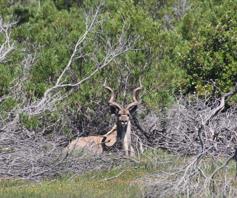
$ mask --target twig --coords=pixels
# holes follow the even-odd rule
[[[126,171],[124,170],[122,171],[118,174],[115,176],[107,178],[105,178],[102,180],[100,181],[107,181],[112,180],[119,177],[120,176]]]

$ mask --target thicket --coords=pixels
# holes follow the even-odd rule
[[[96,28],[96,33],[91,34],[85,46],[86,50],[90,56],[96,51],[96,57],[79,57],[73,63],[70,73],[65,81],[81,79],[95,67],[90,59],[95,59],[99,62],[103,55],[105,47],[109,39],[111,46],[115,43],[121,32],[125,32],[124,37],[136,40],[133,50],[124,54],[88,82],[80,87],[80,91],[73,93],[69,103],[73,105],[79,102],[82,106],[104,97],[101,84],[105,78],[119,92],[137,85],[139,77],[143,80],[144,89],[143,102],[153,108],[164,106],[172,102],[174,94],[179,94],[179,92],[204,94],[211,92],[215,86],[220,88],[219,92],[226,92],[233,86],[237,76],[236,53],[236,2],[232,0],[220,1],[216,0],[208,1],[185,1],[181,0],[158,1],[106,1],[101,3],[100,18],[101,22]],[[16,49],[9,55],[8,60],[0,64],[1,77],[0,82],[0,96],[8,93],[14,79],[18,78],[22,73],[21,62],[28,53],[36,56],[33,66],[30,70],[29,77],[23,85],[29,100],[42,97],[46,89],[54,83],[67,62],[69,58],[78,36],[85,31],[84,14],[100,3],[95,1],[64,1],[60,0],[50,1],[8,1],[2,0],[0,11],[4,21],[16,21],[13,28],[12,37],[16,44]]]
[[[118,92],[118,101],[126,103],[131,99],[131,90],[138,85],[140,79],[144,87],[141,101],[146,109],[164,109],[174,102],[176,96],[195,94],[202,97],[209,95],[219,96],[231,90],[237,79],[237,32],[236,0],[229,0],[221,1],[217,0],[203,1],[189,0],[147,1],[133,0],[117,1],[63,0],[45,1],[27,0],[16,0],[12,1],[0,0],[1,24],[11,24],[8,29],[10,41],[13,48],[0,63],[0,95],[1,127],[6,122],[17,119],[29,130],[42,131],[43,126],[59,121],[58,130],[63,133],[104,133],[111,126],[107,102],[108,96],[102,86],[104,80]],[[88,32],[84,41],[74,55],[69,68],[64,72],[65,67],[69,62],[78,38],[85,33],[96,9],[98,9],[97,23]],[[86,81],[78,86],[67,86],[47,92],[59,81],[65,84],[75,84],[89,75],[97,68],[98,72]],[[3,28],[1,30],[0,43],[3,50],[5,39]],[[113,57],[109,63],[107,61],[107,54]],[[56,108],[51,106],[58,101]],[[39,106],[47,103],[45,108]],[[141,116],[145,117],[145,110]],[[106,67],[102,66],[106,61]],[[50,133],[51,129],[44,133]]]
[[[105,133],[113,125],[107,105],[108,95],[102,86],[105,79],[110,86],[118,93],[117,97],[120,103],[128,103],[131,99],[131,90],[138,85],[140,79],[144,88],[141,97],[143,108],[139,115],[143,123],[147,122],[145,118],[151,109],[156,111],[163,110],[170,106],[176,101],[176,97],[195,94],[200,97],[204,97],[205,102],[207,96],[218,97],[231,90],[237,79],[237,31],[236,0],[227,0],[223,1],[215,0],[205,1],[189,0],[147,1],[133,0],[117,1],[63,0],[45,1],[27,0],[16,0],[12,1],[0,0],[1,24],[12,24],[8,27],[10,43],[14,47],[0,63],[0,96],[1,128],[5,130],[14,124],[21,124],[28,130],[38,133],[49,134],[56,130],[60,134],[68,134],[72,136]],[[98,68],[98,72],[80,85],[72,86],[84,79]],[[86,38],[75,51],[78,38],[82,38],[86,31]],[[2,28],[0,39],[3,48],[6,37]],[[92,28],[88,27],[97,9],[98,13]],[[58,84],[71,85],[53,89]],[[71,66],[64,70],[69,62]],[[151,121],[158,119],[151,116]],[[153,128],[146,124],[146,128]],[[151,133],[148,129],[144,131]]]
[[[39,179],[65,175],[67,172],[80,174],[88,170],[109,169],[117,166],[142,165],[143,158],[150,158],[149,163],[144,165],[156,168],[162,165],[167,169],[166,163],[172,162],[174,157],[192,155],[193,157],[182,158],[181,166],[170,167],[170,174],[159,173],[152,180],[149,192],[155,196],[162,195],[173,196],[175,194],[200,196],[200,189],[205,189],[202,194],[219,193],[232,193],[233,186],[231,177],[222,182],[219,181],[219,172],[226,169],[230,160],[234,159],[234,148],[237,142],[236,133],[237,127],[236,123],[237,113],[236,109],[237,77],[237,0],[161,0],[116,0],[101,1],[85,0],[10,0],[0,0],[0,177]],[[102,86],[105,80],[117,93],[118,102],[126,104],[131,101],[131,91],[142,82],[144,89],[141,95],[142,102],[137,111],[137,115],[132,118],[132,129],[150,151],[134,159],[108,153],[90,159],[84,156],[66,158],[60,154],[71,137],[92,134],[104,134],[114,125],[114,119],[110,114],[107,102],[109,96]],[[163,148],[173,154],[160,157],[157,148]],[[206,155],[212,158],[207,160]],[[227,160],[223,161],[228,156]]]

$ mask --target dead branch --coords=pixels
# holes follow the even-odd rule
[[[33,103],[23,108],[21,112],[25,112],[30,115],[36,115],[41,113],[47,110],[52,111],[58,103],[68,97],[73,91],[73,89],[66,93],[63,90],[63,88],[76,88],[93,77],[96,74],[107,66],[119,56],[124,53],[131,49],[135,41],[136,40],[125,40],[124,35],[124,31],[121,35],[117,44],[113,46],[109,46],[104,57],[102,61],[98,63],[97,61],[95,64],[95,69],[91,73],[87,74],[87,76],[75,83],[66,83],[62,80],[66,77],[66,72],[68,71],[72,64],[74,60],[77,53],[82,51],[81,44],[85,42],[88,36],[93,30],[97,24],[98,20],[99,12],[99,8],[98,7],[90,22],[88,19],[92,17],[87,17],[87,21],[86,26],[87,28],[83,35],[79,38],[74,48],[72,55],[71,55],[67,64],[61,73],[56,81],[55,85],[45,91],[44,96],[40,100]],[[85,55],[81,54],[80,56],[82,57]]]
[[[0,63],[4,62],[9,54],[15,49],[15,47],[14,43],[11,38],[11,30],[12,26],[16,23],[4,23],[2,18],[0,15],[0,34],[3,35],[3,43],[0,44]]]

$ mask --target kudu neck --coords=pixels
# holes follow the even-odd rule
[[[131,124],[129,120],[127,123],[128,124],[124,126],[120,123],[122,122],[117,121],[117,139],[121,141],[122,140],[123,140],[128,130],[130,130]]]

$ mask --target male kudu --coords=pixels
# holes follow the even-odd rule
[[[136,110],[139,103],[138,99],[138,94],[142,87],[141,85],[137,88],[133,90],[133,102],[129,104],[125,107],[123,107],[116,102],[115,101],[115,95],[113,89],[108,86],[104,83],[104,87],[111,92],[111,96],[108,102],[112,113],[116,115],[117,119],[116,123],[110,131],[104,135],[91,136],[83,137],[79,137],[72,141],[65,149],[68,154],[74,150],[85,150],[91,153],[96,154],[101,154],[107,148],[114,146],[118,149],[124,151],[126,156],[134,156],[134,150],[132,146],[131,135],[131,123],[130,119],[132,113]]]

